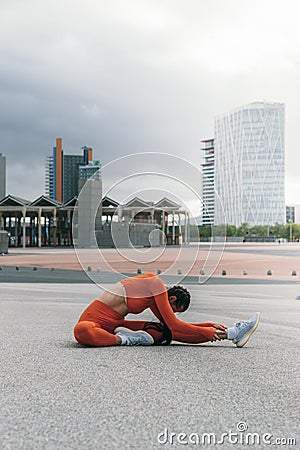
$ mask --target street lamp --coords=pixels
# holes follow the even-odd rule
[[[291,219],[288,221],[290,225],[290,242],[292,242],[292,220]]]

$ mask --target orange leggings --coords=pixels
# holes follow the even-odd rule
[[[77,324],[75,325],[74,332],[75,339],[82,345],[99,347],[106,346],[112,346],[117,344],[116,336],[113,333],[116,327],[122,326],[135,331],[144,329],[145,325],[150,322],[142,321],[125,320],[124,317],[99,300],[96,300],[90,304],[82,314]],[[189,335],[179,332],[172,332],[172,339],[180,342],[191,343],[202,343],[208,341],[207,334],[204,329],[204,334],[201,332],[203,328],[212,327],[212,323],[203,323],[201,324],[192,324],[200,328],[198,333]],[[148,331],[156,341],[162,337],[162,333],[156,330],[151,329]]]
[[[115,335],[113,333],[116,327],[122,326],[135,331],[142,330],[147,322],[143,321],[132,321],[125,320],[124,317],[99,300],[96,300],[90,304],[82,314],[74,329],[74,335],[76,339],[80,344],[90,346],[109,346],[116,345],[117,340]],[[161,333],[155,330],[150,332],[155,340],[159,339],[161,337]]]

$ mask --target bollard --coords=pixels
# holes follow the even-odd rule
[[[244,269],[243,271],[243,275],[248,275],[247,269]]]
[[[205,275],[205,270],[202,268],[200,271],[200,275]]]
[[[297,272],[294,270],[293,270],[291,275],[293,276],[297,276]]]
[[[99,272],[100,274],[101,270],[98,266],[97,271],[98,274]]]
[[[142,269],[140,268],[137,269],[137,274],[142,274]]]
[[[222,276],[226,276],[227,274],[226,270],[223,269],[222,272]]]
[[[270,268],[267,272],[267,275],[270,276],[272,275],[272,271]]]
[[[55,270],[55,267],[53,266],[52,265],[50,270],[53,271]]]
[[[3,269],[2,265],[1,267],[0,265],[0,271],[4,270]]]
[[[182,270],[180,269],[178,269],[177,273],[179,274],[177,275],[182,275]]]
[[[158,275],[161,274],[161,268],[160,270],[158,267],[157,272]]]
[[[91,266],[88,266],[87,269],[88,272],[91,272],[92,270]]]
[[[33,271],[37,271],[38,270],[36,266],[34,266],[33,269]]]
[[[19,271],[20,270],[19,266],[16,266],[16,270]]]

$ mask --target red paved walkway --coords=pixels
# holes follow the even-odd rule
[[[9,254],[0,256],[0,265],[7,266],[25,266],[52,267],[74,270],[86,269],[89,265],[94,271],[98,268],[104,271],[130,272],[135,273],[138,267],[144,272],[150,271],[156,272],[158,268],[163,272],[167,271],[168,274],[177,274],[178,270],[187,275],[199,275],[200,269],[205,265],[205,275],[213,273],[213,276],[221,276],[224,268],[228,277],[243,278],[243,270],[247,268],[248,278],[259,279],[268,278],[267,271],[272,269],[272,278],[282,280],[299,280],[300,266],[300,244],[294,244],[231,244],[222,252],[218,246],[213,246],[211,251],[204,246],[200,246],[200,251],[194,246],[180,248],[152,249],[125,250],[103,249],[93,251],[85,250],[78,250],[78,257],[73,249],[10,249]],[[262,254],[261,251],[273,252],[277,254]],[[293,270],[297,271],[297,276],[291,276]]]

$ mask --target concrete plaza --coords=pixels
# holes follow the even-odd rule
[[[101,293],[99,287],[91,283],[79,284],[6,282],[2,278],[0,301],[1,372],[0,449],[50,449],[110,449],[207,448],[238,449],[250,447],[245,439],[256,439],[254,448],[280,448],[278,438],[285,448],[299,448],[299,354],[300,300],[295,299],[300,295],[299,283],[268,284],[247,283],[189,285],[193,298],[191,308],[180,317],[189,322],[215,321],[229,325],[240,319],[246,319],[255,311],[259,310],[262,316],[260,326],[245,348],[239,350],[229,342],[197,345],[181,345],[174,343],[168,347],[138,347],[84,348],[75,342],[72,333],[73,327],[84,307]],[[151,320],[151,314],[145,311],[140,317]]]

